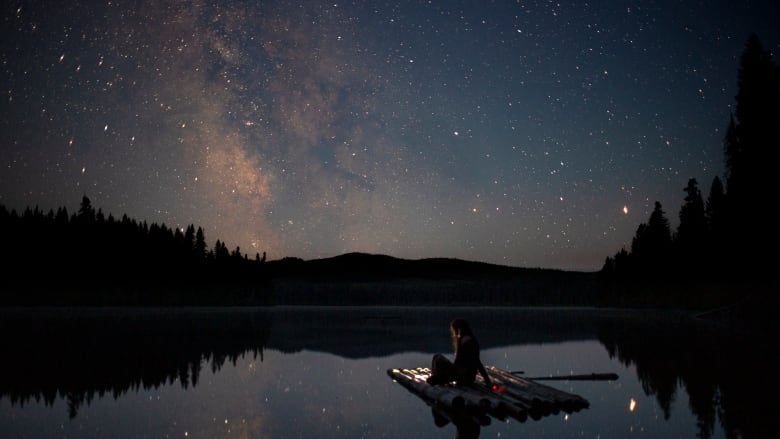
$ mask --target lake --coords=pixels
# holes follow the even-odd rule
[[[617,381],[545,381],[548,385],[585,397],[591,406],[578,412],[553,414],[539,419],[496,421],[480,428],[478,437],[730,437],[761,438],[776,435],[774,417],[780,408],[774,368],[779,364],[776,336],[729,327],[679,312],[530,308],[410,308],[394,307],[320,308],[0,309],[0,349],[0,432],[7,438],[139,437],[208,438],[220,437],[417,438],[456,438],[457,428],[434,417],[431,407],[388,377],[386,369],[429,366],[432,353],[450,354],[448,323],[454,317],[468,318],[481,345],[483,363],[530,376],[542,376],[613,372],[620,376]]]

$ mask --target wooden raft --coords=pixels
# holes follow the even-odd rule
[[[479,375],[473,384],[462,386],[452,384],[432,386],[425,381],[431,374],[430,368],[402,369],[390,369],[386,372],[394,380],[433,407],[458,416],[468,416],[483,426],[489,424],[490,420],[489,416],[503,421],[510,417],[524,423],[529,416],[535,421],[547,415],[563,412],[570,413],[589,407],[589,402],[579,395],[568,393],[534,381],[518,377],[497,367],[485,366],[493,385],[493,389],[488,388]]]

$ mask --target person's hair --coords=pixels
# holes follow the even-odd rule
[[[460,318],[456,318],[450,323],[450,327],[455,330],[459,330],[462,335],[473,335],[470,325],[467,320]]]
[[[453,349],[456,354],[458,350],[458,339],[455,332],[459,332],[461,337],[469,335],[469,337],[473,335],[470,325],[467,320],[460,318],[453,319],[450,324],[452,343]]]

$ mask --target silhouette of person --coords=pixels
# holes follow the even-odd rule
[[[432,360],[432,373],[427,382],[433,385],[445,384],[454,381],[459,385],[466,385],[474,382],[477,372],[481,375],[486,386],[491,387],[492,383],[480,359],[480,351],[479,344],[467,320],[458,318],[453,320],[450,324],[450,330],[452,343],[455,354],[455,359],[454,363],[442,354],[435,354]]]

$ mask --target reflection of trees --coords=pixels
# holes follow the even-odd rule
[[[779,358],[770,335],[737,336],[687,319],[658,318],[638,320],[628,319],[603,320],[599,330],[599,338],[611,356],[626,365],[634,364],[645,394],[654,395],[666,418],[670,416],[671,406],[682,387],[687,391],[689,408],[697,419],[700,437],[712,437],[716,419],[729,437],[769,437],[775,428],[773,416],[778,407],[777,403],[756,395],[756,391],[770,396],[780,391],[780,387],[773,379],[773,368]]]
[[[83,404],[108,394],[118,397],[130,391],[153,388],[177,382],[184,388],[197,385],[203,363],[209,364],[212,371],[217,371],[228,361],[235,363],[239,357],[248,353],[262,358],[262,350],[267,340],[269,328],[266,321],[255,319],[252,313],[235,314],[228,318],[216,318],[211,315],[165,313],[156,315],[121,312],[106,314],[100,312],[78,311],[87,314],[77,317],[62,315],[47,319],[32,316],[33,311],[22,311],[2,319],[0,345],[5,359],[0,365],[0,395],[8,396],[13,404],[24,404],[33,400],[53,404],[59,396],[66,400],[72,418]]]

